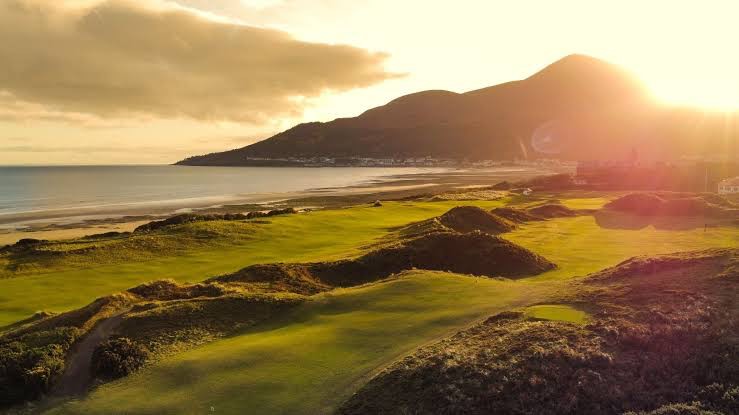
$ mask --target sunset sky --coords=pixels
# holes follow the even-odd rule
[[[469,0],[443,1],[405,0],[1,0],[0,5],[0,164],[131,164],[170,163],[191,155],[244,146],[303,121],[353,116],[405,94],[429,88],[462,92],[526,77],[563,56],[574,53],[588,54],[623,66],[641,78],[657,97],[669,103],[701,106],[713,111],[739,109],[739,56],[737,51],[739,3],[732,1],[515,1]]]

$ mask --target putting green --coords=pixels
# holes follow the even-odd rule
[[[588,319],[588,315],[586,312],[579,310],[567,305],[536,305],[526,308],[524,313],[527,317],[539,319],[570,322],[578,324],[582,324],[586,323]]]

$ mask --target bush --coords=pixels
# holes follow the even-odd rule
[[[17,404],[26,401],[37,399],[50,391],[55,381],[64,371],[66,353],[78,334],[77,329],[65,327],[47,331],[32,333],[0,343],[0,408]]]
[[[147,348],[125,337],[121,337],[106,341],[97,347],[93,354],[92,358],[93,376],[108,379],[114,379],[126,376],[142,367],[148,359],[149,353]]]

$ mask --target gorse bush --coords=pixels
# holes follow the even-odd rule
[[[36,399],[49,392],[56,379],[63,373],[65,366],[65,356],[72,344],[79,335],[79,330],[75,328],[63,327],[47,331],[30,333],[22,336],[6,340],[3,344],[0,339],[0,407],[5,407],[25,401]]]
[[[114,379],[126,376],[140,368],[146,363],[149,355],[148,349],[142,345],[131,340],[125,337],[114,338],[99,345],[93,353],[92,360],[93,376],[105,379]]]

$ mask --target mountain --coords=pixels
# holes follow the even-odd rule
[[[464,159],[562,158],[567,159],[605,159],[624,158],[635,149],[641,157],[652,159],[672,159],[684,156],[738,156],[739,114],[706,113],[693,109],[667,106],[654,100],[638,80],[620,67],[589,56],[571,54],[527,78],[460,94],[441,90],[430,90],[404,96],[352,118],[342,118],[329,122],[312,122],[300,124],[263,141],[239,149],[189,158],[176,163],[186,165],[247,165],[247,158],[327,157],[426,157]]]

